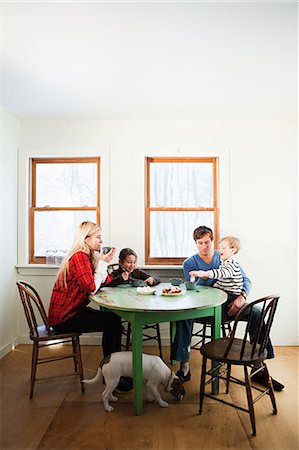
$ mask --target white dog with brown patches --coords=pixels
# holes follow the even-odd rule
[[[166,392],[170,392],[178,401],[182,400],[185,394],[185,390],[181,381],[158,356],[154,355],[142,354],[143,380],[146,384],[146,397],[148,401],[156,401],[162,407],[169,407],[168,403],[163,400],[158,390],[158,385],[161,384]],[[82,380],[87,384],[92,384],[97,382],[101,382],[104,376],[106,387],[102,394],[104,407],[107,412],[111,412],[114,408],[109,403],[109,401],[115,402],[119,399],[112,394],[118,384],[121,376],[126,377],[132,377],[132,352],[124,352],[116,352],[104,358],[101,362],[96,376],[92,379]]]

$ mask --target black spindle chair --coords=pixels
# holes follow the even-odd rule
[[[199,414],[202,414],[204,397],[210,397],[220,402],[246,412],[249,413],[252,427],[253,435],[256,435],[256,428],[254,408],[254,403],[262,398],[267,393],[270,397],[273,409],[273,414],[277,414],[277,410],[271,376],[269,374],[265,361],[267,354],[266,346],[268,342],[270,330],[272,325],[279,297],[276,295],[271,295],[254,301],[246,305],[240,310],[235,318],[234,326],[229,337],[218,339],[208,343],[201,347],[202,361],[202,372],[200,385],[199,406]],[[229,393],[229,386],[230,382],[245,386],[247,397],[248,408],[244,408],[234,403],[226,401],[215,395],[205,392],[205,386],[218,379],[225,380],[226,386],[226,393]],[[264,371],[268,383],[267,387],[263,389],[252,385],[250,378],[261,371]],[[253,316],[253,307],[258,306],[261,308],[261,312],[257,327],[254,336],[249,337],[249,331],[252,324]],[[239,379],[231,375],[231,368],[234,365],[243,366],[244,374],[244,379]],[[240,322],[244,320],[244,313],[248,318],[246,327],[242,338],[236,337],[240,330]],[[207,359],[217,361],[210,370],[207,370]],[[254,399],[252,389],[261,392]],[[207,374],[210,378],[206,381]],[[252,369],[250,374],[248,369]],[[255,369],[258,365],[259,369]]]
[[[29,338],[33,341],[31,373],[30,400],[33,396],[34,386],[36,378],[37,365],[64,359],[73,358],[75,372],[79,375],[81,386],[81,391],[84,392],[83,374],[83,370],[80,347],[80,342],[79,338],[82,333],[56,333],[49,325],[48,318],[41,299],[37,291],[30,285],[23,281],[18,281],[17,284],[20,296],[29,328]],[[39,355],[40,348],[68,342],[72,343],[71,352],[66,355],[52,355],[41,357]]]

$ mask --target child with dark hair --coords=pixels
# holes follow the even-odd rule
[[[156,276],[151,276],[146,272],[140,269],[136,268],[137,260],[137,255],[135,251],[129,248],[125,248],[120,251],[119,256],[119,267],[116,267],[108,277],[104,285],[108,287],[113,287],[122,284],[129,284],[133,280],[141,280],[145,282],[150,286],[154,286],[160,283],[160,278]]]

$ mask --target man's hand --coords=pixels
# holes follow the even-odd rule
[[[232,302],[230,307],[228,311],[228,315],[231,316],[235,316],[238,312],[243,306],[245,304],[245,300],[243,296],[241,295],[240,295]]]

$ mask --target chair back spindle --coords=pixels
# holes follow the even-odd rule
[[[17,284],[25,314],[30,331],[30,337],[39,337],[39,330],[38,321],[36,315],[36,311],[37,311],[49,336],[52,332],[51,328],[49,325],[47,315],[44,307],[40,297],[36,290],[32,286],[27,283],[23,281],[18,281]]]
[[[242,343],[240,347],[240,360],[242,361],[245,356],[248,358],[248,352],[245,350],[249,348],[248,344],[250,343],[250,359],[261,357],[265,351],[268,341],[279,297],[278,295],[271,295],[257,300],[245,305],[238,313],[235,318],[234,326],[229,338],[227,346],[222,357],[227,358],[232,347],[237,333],[240,329],[240,322],[246,320],[246,325],[245,330],[242,335]],[[252,323],[254,319],[254,307],[257,303],[261,310],[259,320],[253,335],[250,336],[250,330],[252,330]]]
[[[23,281],[16,281],[29,329],[29,338],[33,341],[32,354],[30,391],[29,398],[32,399],[36,377],[37,365],[72,358],[74,365],[74,373],[79,375],[82,393],[85,389],[83,381],[83,370],[80,346],[80,332],[56,333],[49,325],[48,317],[39,294],[34,287]],[[39,349],[47,347],[54,346],[63,343],[71,343],[70,350],[68,353],[59,354],[48,351],[48,354],[39,354]]]

